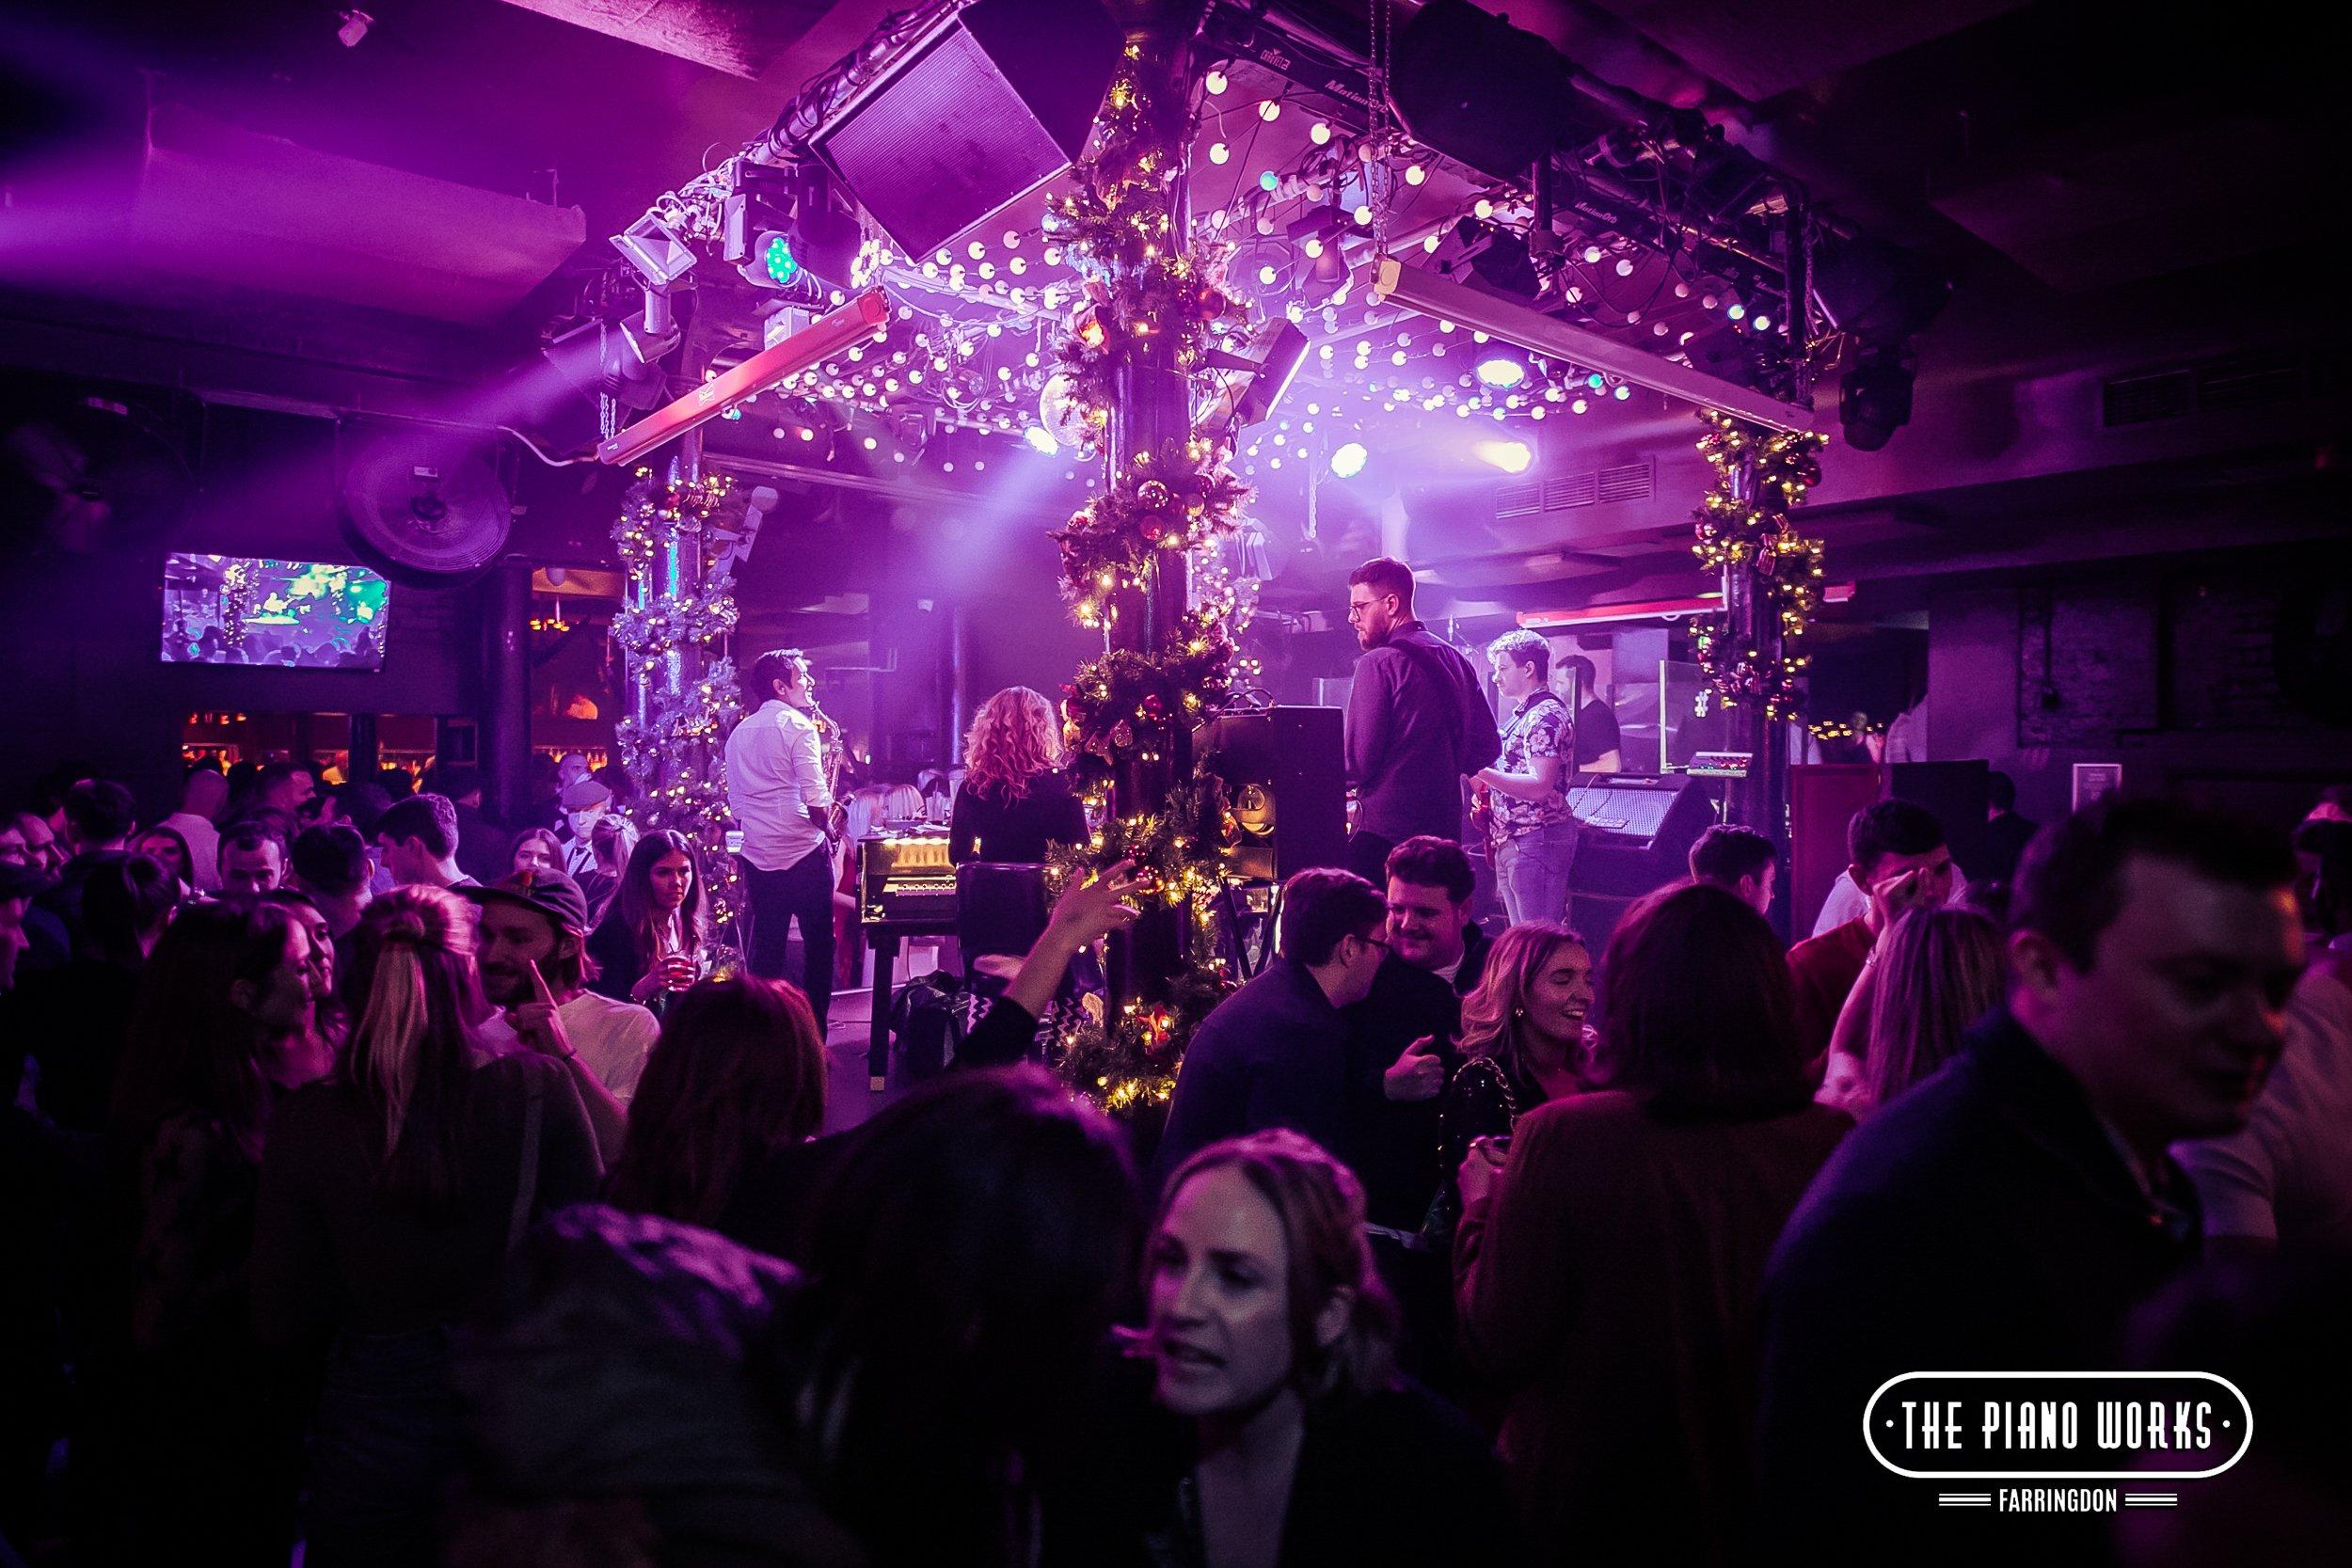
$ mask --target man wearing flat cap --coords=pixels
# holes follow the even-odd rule
[[[606,814],[612,799],[611,788],[593,777],[583,777],[565,786],[559,797],[570,836],[564,841],[565,872],[573,879],[584,879],[596,868],[591,838],[596,821]]]

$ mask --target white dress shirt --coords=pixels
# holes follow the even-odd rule
[[[818,728],[804,713],[780,699],[771,699],[739,722],[726,742],[725,756],[729,807],[742,836],[740,855],[751,866],[765,871],[787,870],[826,845],[826,835],[808,816],[809,808],[828,809],[834,803],[824,780]]]

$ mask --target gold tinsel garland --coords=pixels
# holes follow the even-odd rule
[[[1714,472],[1714,486],[1695,512],[1694,557],[1707,571],[1745,570],[1754,575],[1753,590],[1778,618],[1784,645],[1777,660],[1767,660],[1757,648],[1731,649],[1727,617],[1715,616],[1693,626],[1693,645],[1702,673],[1729,707],[1744,702],[1760,703],[1769,721],[1795,717],[1804,706],[1803,676],[1811,657],[1795,649],[1819,604],[1823,568],[1822,541],[1801,534],[1788,516],[1820,476],[1820,454],[1828,438],[1815,433],[1765,431],[1711,409],[1700,415],[1709,429],[1697,447]],[[1740,471],[1753,462],[1748,497],[1740,495]]]

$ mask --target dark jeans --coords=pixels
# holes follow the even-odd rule
[[[460,1403],[449,1385],[446,1331],[433,1328],[382,1336],[346,1334],[338,1338],[328,1361],[314,1424],[305,1568],[340,1568],[350,1563],[373,1568],[428,1568],[436,1561],[444,1492],[457,1464],[460,1437]]]
[[[1385,895],[1387,884],[1386,859],[1394,847],[1394,841],[1359,829],[1348,838],[1344,868],[1368,880]]]
[[[834,957],[832,860],[822,843],[792,865],[780,871],[764,871],[739,861],[739,869],[749,895],[752,925],[748,964],[754,974],[783,979],[791,921],[799,919],[804,959],[802,982],[820,1031],[827,1025],[833,982]]]

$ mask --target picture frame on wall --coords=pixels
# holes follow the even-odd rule
[[[2122,785],[2122,768],[2121,763],[2076,763],[2072,769],[2072,809],[2077,811],[2097,800],[2121,792]]]

